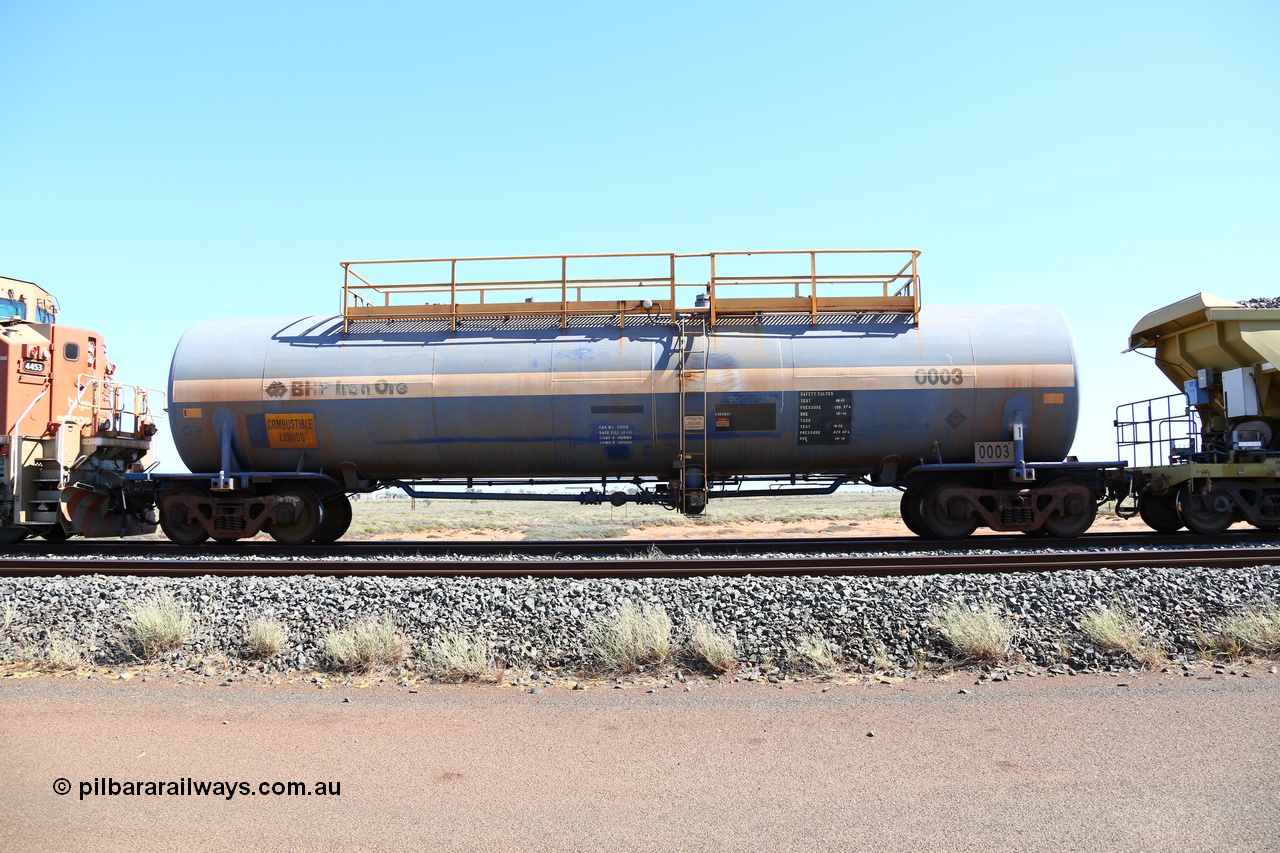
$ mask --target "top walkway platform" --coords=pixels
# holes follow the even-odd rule
[[[628,317],[661,318],[674,324],[703,318],[714,327],[722,317],[807,314],[815,325],[824,314],[878,313],[908,315],[915,324],[920,308],[919,251],[911,249],[727,252],[696,254],[657,253],[544,255],[345,261],[343,292],[344,332],[354,321],[447,320],[452,331],[465,319],[556,317],[564,329],[573,318],[602,316],[625,327]]]

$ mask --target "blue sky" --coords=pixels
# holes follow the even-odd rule
[[[0,274],[36,281],[60,297],[65,322],[101,330],[124,380],[164,388],[172,347],[194,319],[330,313],[339,305],[341,259],[576,252],[919,247],[925,302],[1057,303],[1075,326],[1084,399],[1076,454],[1093,459],[1114,457],[1112,418],[1116,404],[1174,391],[1141,355],[1120,356],[1132,325],[1148,311],[1204,289],[1230,299],[1277,294],[1280,166],[1280,5],[1273,3],[727,3],[109,3],[0,1]],[[181,466],[161,449],[164,468]]]

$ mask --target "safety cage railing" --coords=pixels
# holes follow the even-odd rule
[[[92,434],[137,437],[148,437],[154,430],[153,426],[154,418],[151,400],[156,396],[161,402],[160,410],[164,411],[164,391],[120,383],[82,373],[78,379],[79,393],[71,403],[63,420],[68,421],[77,408],[88,408],[91,412]]]
[[[565,328],[573,316],[614,315],[623,326],[628,315],[660,316],[678,324],[680,318],[698,314],[714,325],[720,315],[779,313],[809,314],[815,324],[820,314],[862,312],[909,314],[915,323],[920,309],[919,251],[910,249],[725,252],[696,254],[648,253],[542,255],[345,261],[342,303],[345,332],[352,321],[448,319],[452,330],[464,318],[555,316]]]
[[[1188,462],[1199,451],[1200,423],[1198,414],[1194,408],[1188,405],[1185,395],[1175,394],[1117,406],[1114,424],[1117,431],[1117,450],[1119,459],[1128,459],[1133,467],[1154,467]],[[1132,460],[1126,454],[1131,451],[1133,455]]]

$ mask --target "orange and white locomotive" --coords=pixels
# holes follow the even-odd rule
[[[123,474],[142,468],[156,428],[150,416],[147,391],[115,382],[102,335],[96,332],[57,324],[58,304],[50,294],[31,282],[0,277],[0,412],[4,433],[0,437],[0,544],[12,544],[34,534],[56,541],[75,534],[90,537],[138,535],[155,531],[154,508],[145,505],[127,506]]]

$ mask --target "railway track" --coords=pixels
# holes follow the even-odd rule
[[[1096,534],[1069,541],[996,536],[977,537],[964,543],[924,543],[914,537],[894,538],[525,542],[451,542],[355,543],[307,548],[287,548],[264,542],[182,549],[166,543],[79,542],[10,548],[0,558],[0,573],[12,576],[89,575],[224,576],[387,576],[552,577],[575,578],[622,577],[841,575],[911,575],[1032,572],[1079,569],[1204,566],[1225,567],[1280,564],[1280,547],[1272,533],[1235,533],[1222,537],[1150,536]]]

